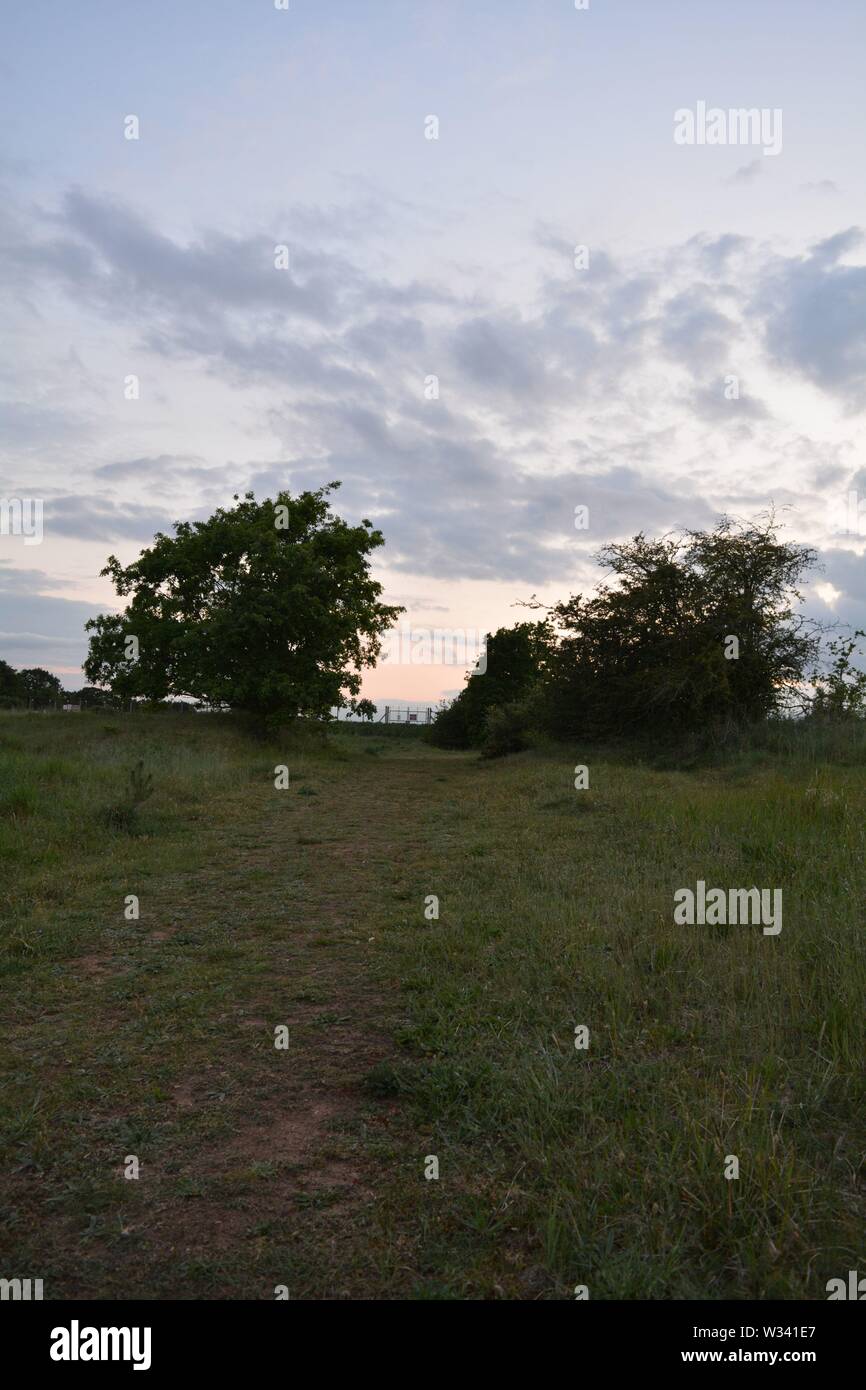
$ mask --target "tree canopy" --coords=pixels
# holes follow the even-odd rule
[[[864,688],[850,671],[850,645],[839,650],[837,664],[821,684],[810,669],[819,656],[820,639],[800,611],[800,581],[816,560],[813,549],[783,540],[773,515],[745,524],[724,517],[712,530],[689,530],[655,539],[640,533],[627,542],[606,545],[597,558],[608,574],[590,595],[577,594],[549,608],[544,621],[502,629],[489,640],[487,674],[471,676],[457,700],[437,717],[433,741],[509,751],[520,746],[528,726],[556,736],[616,737],[649,734],[665,737],[753,723],[795,707],[817,709],[815,690],[822,691],[823,710],[852,709],[864,700]]]
[[[726,518],[710,531],[691,531],[653,540],[641,533],[628,542],[605,546],[599,557],[611,576],[591,597],[576,596],[553,607],[552,618],[559,637],[550,664],[551,717],[559,732],[628,733],[656,728],[682,732],[726,722],[750,723],[782,710],[806,680],[809,664],[816,654],[816,640],[796,606],[802,596],[797,586],[816,558],[811,548],[781,540],[774,518],[742,525]]]
[[[305,717],[324,718],[332,707],[366,708],[358,699],[363,669],[376,663],[382,636],[402,609],[381,603],[382,586],[371,577],[369,556],[384,540],[368,519],[353,527],[332,513],[328,497],[338,483],[294,496],[286,491],[258,503],[250,492],[205,521],[176,523],[174,537],[160,533],[132,564],[124,566],[112,555],[101,574],[111,577],[118,595],[129,600],[125,612],[89,620],[90,648],[84,668],[87,680],[125,698],[163,699],[184,696],[250,713],[266,721]]]
[[[62,700],[63,691],[60,680],[49,671],[39,667],[23,669],[17,672],[17,682],[22,703],[33,708],[46,708],[57,704]]]

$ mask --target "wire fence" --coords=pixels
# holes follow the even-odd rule
[[[411,724],[428,725],[432,723],[434,714],[433,708],[429,706],[407,705],[385,705],[380,713],[378,706],[375,722],[387,724]]]

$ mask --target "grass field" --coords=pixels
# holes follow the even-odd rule
[[[221,716],[0,714],[2,1093],[0,1275],[45,1279],[45,1298],[272,1298],[280,1285],[294,1298],[572,1298],[579,1284],[594,1298],[825,1298],[826,1280],[866,1267],[864,1095],[864,740],[847,734],[833,748],[800,732],[751,744],[717,765],[661,766],[618,752],[550,747],[489,764],[418,741],[338,734],[328,743],[255,744]],[[784,929],[674,925],[673,892],[701,879],[714,886],[782,888]],[[135,807],[129,777],[140,761],[154,793]],[[575,764],[589,765],[590,790],[573,789]],[[273,786],[278,763],[290,767],[288,790]],[[439,920],[425,919],[428,895],[439,897]],[[725,1179],[727,1156],[739,1158],[739,1179]],[[589,1047],[574,1047],[579,1025],[589,1028]],[[139,898],[139,918],[124,915],[129,895]],[[277,1027],[288,1028],[288,1048],[274,1046]]]

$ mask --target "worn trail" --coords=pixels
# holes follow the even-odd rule
[[[60,1015],[28,1020],[37,1049],[50,1028],[65,1039],[72,1095],[51,1098],[51,1160],[41,1172],[18,1172],[10,1194],[24,1218],[39,1211],[40,1230],[27,1243],[50,1264],[50,1296],[73,1297],[270,1297],[283,1284],[291,1297],[376,1296],[388,1274],[371,1233],[404,1138],[399,1107],[366,1084],[372,1070],[392,1055],[401,1006],[398,991],[381,964],[379,932],[401,916],[421,918],[426,859],[425,807],[454,791],[462,766],[420,758],[400,756],[334,766],[313,764],[284,794],[243,786],[218,808],[208,839],[182,873],[152,883],[142,894],[141,920],[110,936],[96,932],[89,949],[66,963]],[[404,1282],[410,1249],[396,1233],[386,1238]],[[134,1156],[140,1176],[123,1176]]]

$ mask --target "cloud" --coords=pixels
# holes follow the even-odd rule
[[[866,553],[859,553],[846,549],[825,549],[818,552],[822,572],[820,577],[822,584],[829,584],[838,595],[833,602],[833,618],[855,629],[866,630]],[[822,603],[819,615],[826,617],[826,609]]]
[[[537,398],[539,394],[549,395],[557,383],[555,374],[547,372],[543,347],[553,347],[541,325],[533,325],[514,318],[479,316],[460,324],[454,332],[451,344],[453,362],[459,376],[485,393],[504,394],[510,397]],[[575,342],[575,350],[583,349],[587,356],[592,352],[592,335],[584,331],[579,342]]]
[[[853,227],[817,244],[808,255],[800,258],[776,258],[765,274],[753,305],[763,321],[766,348],[773,361],[800,374],[821,389],[841,399],[851,411],[860,410],[866,403],[866,335],[862,329],[866,320],[866,266],[841,264],[842,257],[859,247],[865,238],[861,229]]]
[[[42,403],[7,400],[0,403],[0,446],[10,450],[58,448],[68,444],[71,439],[83,439],[93,436],[93,424],[85,420],[76,412]]]
[[[63,581],[58,578],[54,578],[43,571],[34,569],[12,568],[8,560],[0,560],[0,592],[11,593],[30,593],[47,588],[59,587]]]
[[[30,293],[48,277],[75,300],[141,332],[143,344],[151,351],[167,357],[197,356],[240,376],[264,376],[334,393],[375,384],[369,374],[350,365],[351,341],[343,347],[339,337],[373,312],[408,321],[406,312],[421,305],[451,305],[452,296],[433,284],[393,284],[365,274],[341,254],[299,241],[288,245],[279,229],[241,238],[210,229],[195,242],[181,243],[156,230],[139,213],[116,201],[73,189],[66,194],[58,211],[45,218],[38,228],[27,228],[12,217],[5,236],[9,283],[21,293]],[[308,234],[322,218],[309,213],[299,221]],[[277,249],[286,247],[288,265],[277,267]]]
[[[119,540],[149,541],[157,530],[169,530],[172,519],[169,514],[151,507],[130,502],[114,503],[101,496],[67,495],[45,498],[44,521],[45,543],[49,543],[54,536],[80,540],[91,540],[107,543]]]
[[[866,305],[866,270],[848,262],[862,235],[850,227],[796,257],[733,233],[705,235],[627,259],[591,247],[589,266],[579,270],[569,238],[548,225],[535,230],[540,265],[537,291],[517,305],[477,293],[465,301],[430,284],[389,282],[347,260],[349,239],[325,239],[332,213],[312,210],[292,220],[291,270],[275,271],[272,257],[281,232],[242,236],[207,230],[185,242],[169,236],[131,209],[76,189],[27,236],[13,215],[6,224],[19,277],[28,293],[46,294],[52,285],[115,330],[133,331],[163,369],[190,360],[271,433],[280,456],[243,465],[202,457],[191,434],[175,448],[120,452],[88,464],[86,490],[65,489],[46,498],[46,536],[145,543],[173,520],[161,505],[131,497],[185,495],[185,515],[251,485],[259,493],[344,480],[339,507],[379,521],[389,541],[383,561],[403,573],[533,584],[564,582],[585,570],[590,552],[605,540],[647,530],[708,523],[727,499],[760,501],[768,485],[748,463],[730,467],[733,451],[750,449],[791,462],[774,491],[813,506],[815,486],[835,485],[844,460],[815,446],[812,458],[780,424],[771,391],[806,378],[849,410],[861,402],[866,361],[860,325]],[[574,506],[590,506],[591,533],[574,532]],[[725,399],[725,377],[742,374],[739,400]],[[439,377],[439,399],[425,399],[424,382]],[[811,474],[798,493],[794,470]]]
[[[16,668],[37,665],[44,666],[58,674],[69,672],[77,674],[87,652],[87,638],[84,629],[85,622],[99,613],[100,609],[88,603],[51,596],[33,590],[53,586],[57,581],[41,571],[8,569],[4,566],[0,571],[0,657]]]
[[[389,426],[372,413],[347,408],[327,412],[332,447],[327,464],[327,475],[342,479],[338,509],[369,517],[386,531],[388,567],[397,571],[458,579],[497,580],[535,585],[567,579],[586,566],[587,556],[613,535],[627,535],[645,527],[666,529],[685,519],[697,525],[711,518],[711,509],[681,478],[665,483],[577,443],[568,449],[574,462],[561,463],[555,473],[530,468],[518,453],[503,448],[483,434],[468,435],[465,421],[458,421],[456,430],[436,429],[433,403],[429,430]],[[259,493],[269,494],[286,485],[296,490],[319,485],[324,473],[321,459],[304,457],[252,475],[250,485]],[[575,507],[589,506],[590,530],[575,530]],[[297,435],[297,417],[284,422],[287,441]],[[301,413],[308,427],[310,411]]]
[[[93,470],[93,479],[112,486],[116,492],[122,492],[125,485],[137,485],[138,490],[146,492],[156,487],[161,494],[173,494],[194,495],[202,499],[217,499],[236,484],[238,471],[233,462],[213,466],[197,455],[163,454],[115,461],[97,466]],[[105,500],[102,493],[100,499]]]
[[[822,194],[839,194],[840,190],[835,181],[828,179],[824,179],[818,181],[808,182],[801,185],[801,190],[807,192],[816,192]]]
[[[749,394],[744,383],[738,383],[738,396],[732,396],[726,380],[722,378],[694,389],[687,397],[689,409],[703,420],[713,424],[740,425],[749,421],[764,421],[770,418],[770,413],[762,400]]]
[[[757,158],[739,168],[724,182],[729,185],[739,185],[752,183],[762,175],[766,168],[766,161],[761,158]]]
[[[717,369],[727,361],[729,347],[737,335],[737,325],[732,319],[719,311],[714,293],[706,286],[697,284],[666,302],[658,323],[660,343],[669,355],[696,372]]]

